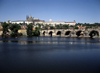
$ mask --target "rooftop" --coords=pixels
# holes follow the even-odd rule
[[[60,21],[47,21],[44,23],[77,23],[73,21],[74,22],[70,22]]]

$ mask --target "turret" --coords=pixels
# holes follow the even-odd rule
[[[75,19],[74,22],[75,23],[76,23]]]
[[[31,16],[31,13],[29,18],[33,18]]]

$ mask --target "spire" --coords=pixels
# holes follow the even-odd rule
[[[30,13],[30,18],[32,18],[31,15]]]
[[[76,23],[75,19],[74,22]]]

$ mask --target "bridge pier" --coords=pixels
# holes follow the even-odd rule
[[[65,37],[65,35],[63,31],[61,31],[61,37]]]
[[[76,32],[74,31],[71,32],[71,37],[77,37]]]
[[[71,34],[71,37],[77,37],[77,35],[75,35]]]
[[[99,39],[100,37],[100,30],[99,32]]]

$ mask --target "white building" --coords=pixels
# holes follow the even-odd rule
[[[72,22],[59,21],[52,21],[50,18],[50,21],[47,21],[43,24],[48,25],[55,26],[56,25],[63,24],[61,25],[68,24],[70,26],[71,25],[75,25],[76,24],[75,20]]]
[[[14,23],[19,24],[21,23],[22,24],[26,23],[25,24],[35,23],[33,24],[44,24],[45,21],[43,20],[39,20],[39,18],[35,18],[30,15],[30,17],[28,16],[26,16],[26,20],[13,21],[8,20],[8,22],[13,23],[11,24],[16,24]]]
[[[36,26],[36,24],[40,24],[47,25],[45,24],[53,26],[57,25],[62,24],[62,25],[67,24],[70,26],[71,25],[75,25],[76,24],[75,20],[72,22],[60,21],[52,21],[52,19],[49,20],[51,21],[46,21],[46,22],[43,20],[39,20],[39,18],[35,18],[30,15],[30,17],[28,16],[27,15],[26,20],[13,21],[8,20],[8,23],[16,24],[14,23],[19,24],[27,24],[34,23]]]
[[[22,25],[24,23],[29,24],[34,22],[30,21],[25,21],[22,20],[18,21],[11,21],[12,24],[16,24],[14,23],[19,24],[21,23]]]

